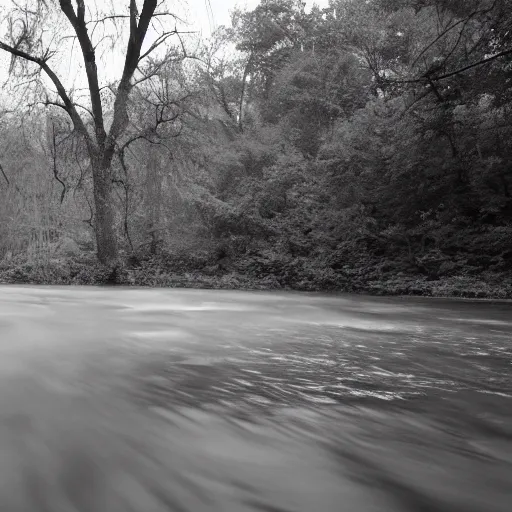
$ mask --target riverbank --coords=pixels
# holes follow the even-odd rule
[[[300,259],[263,265],[261,261],[249,259],[212,264],[207,261],[191,261],[167,256],[141,259],[126,259],[117,266],[109,268],[98,264],[91,254],[80,258],[61,258],[31,261],[22,258],[0,263],[0,284],[79,285],[118,285],[144,287],[196,288],[211,289],[326,291],[331,291],[394,296],[398,295],[490,299],[512,299],[512,277],[509,273],[486,271],[477,274],[463,273],[435,278],[419,273],[398,271],[392,267],[376,263],[338,269],[322,266],[315,262]]]

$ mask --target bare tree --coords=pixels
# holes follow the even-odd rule
[[[163,10],[163,2],[158,0],[134,0],[97,2],[84,0],[27,0],[23,3],[13,0],[10,8],[6,8],[2,24],[6,34],[0,41],[0,49],[11,54],[10,77],[30,86],[31,90],[42,91],[41,103],[59,107],[67,112],[76,131],[84,138],[92,169],[95,215],[95,230],[98,260],[108,265],[118,259],[118,249],[115,228],[115,210],[113,198],[113,158],[119,146],[119,141],[129,125],[128,101],[133,88],[157,73],[161,62],[166,59],[161,52],[170,37],[176,35],[179,39],[180,33],[176,27],[177,16]],[[114,36],[121,36],[123,22],[128,24],[128,37],[123,51],[124,63],[120,79],[112,87],[100,87],[98,67],[100,45],[112,37],[111,51],[114,47]],[[70,53],[77,41],[87,80],[87,105],[78,104],[74,97],[76,91],[64,85],[58,66],[50,66],[50,62],[66,48]],[[165,29],[165,19],[173,19],[174,29]],[[50,80],[51,88],[45,87],[44,74]],[[149,30],[152,38],[142,48]],[[106,108],[111,98],[111,110],[107,113]],[[106,124],[105,117],[111,117],[111,122]],[[111,30],[105,28],[105,24],[111,24]],[[124,11],[120,6],[126,3]],[[72,53],[68,55],[72,61]]]

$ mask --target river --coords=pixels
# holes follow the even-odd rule
[[[1,286],[0,297],[0,510],[27,512],[177,511],[182,512],[401,512],[509,512],[512,501],[512,304],[413,298],[374,298],[361,296],[296,293],[70,287],[33,287]]]

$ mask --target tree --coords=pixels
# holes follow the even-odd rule
[[[64,109],[72,122],[74,129],[85,142],[92,172],[95,213],[95,230],[98,260],[106,265],[115,262],[118,256],[118,247],[116,237],[112,166],[119,142],[129,124],[128,103],[130,95],[135,86],[145,81],[157,71],[165,59],[161,52],[170,36],[179,35],[178,29],[165,30],[163,23],[152,24],[152,40],[143,48],[151,24],[156,18],[169,17],[175,21],[178,17],[161,9],[162,3],[157,0],[143,0],[140,11],[136,0],[126,0],[128,12],[120,10],[117,2],[95,2],[63,0],[27,0],[23,3],[12,1],[11,7],[7,8],[2,24],[6,31],[4,39],[0,40],[0,48],[11,55],[10,75],[13,81],[20,80],[30,84],[34,94],[44,91],[37,101]],[[101,88],[98,65],[100,46],[113,37],[106,25],[110,23],[116,35],[122,36],[122,22],[129,22],[129,27],[124,52],[124,64],[121,77],[116,84]],[[87,105],[80,105],[75,98],[76,91],[70,86],[66,87],[57,67],[51,65],[53,60],[64,48],[71,61],[73,49],[70,40],[78,42],[87,80]],[[44,74],[49,80],[54,90],[45,87]],[[70,33],[62,30],[65,26],[71,29]],[[111,99],[111,111],[106,110]],[[110,117],[111,121],[109,127],[106,119]]]

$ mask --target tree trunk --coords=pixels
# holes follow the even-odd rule
[[[91,160],[93,168],[93,186],[95,209],[95,230],[98,260],[104,264],[110,264],[115,263],[118,258],[118,249],[114,223],[115,223],[115,213],[112,192],[112,182],[110,178],[110,168],[101,164],[96,158]]]
[[[238,126],[240,131],[243,132],[243,112],[245,96],[247,80],[249,75],[252,62],[253,58],[253,54],[251,53],[244,69],[242,81],[242,88],[240,96],[239,105],[239,111]]]
[[[159,170],[158,154],[155,150],[150,156],[147,166],[146,177],[146,206],[148,231],[151,240],[150,245],[150,254],[156,254],[159,242],[159,234],[158,229],[160,225],[160,219],[162,199],[162,182]]]

